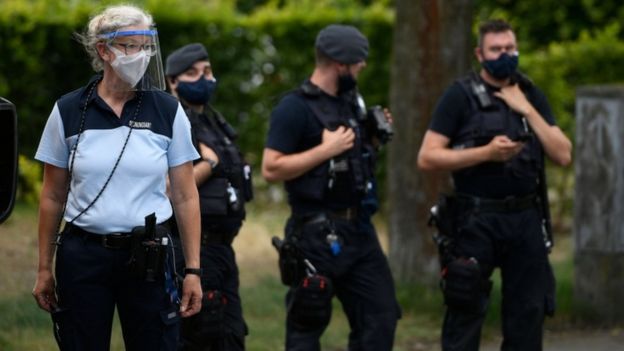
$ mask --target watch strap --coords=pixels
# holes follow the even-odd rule
[[[196,275],[201,277],[203,270],[200,268],[185,268],[184,270],[184,274],[186,275],[191,274]]]

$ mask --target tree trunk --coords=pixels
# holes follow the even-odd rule
[[[432,229],[427,226],[429,208],[435,203],[439,192],[449,188],[448,173],[438,174],[423,173],[417,169],[417,154],[436,102],[451,82],[469,71],[471,54],[471,29],[473,5],[471,0],[396,0],[396,18],[394,34],[390,100],[394,121],[395,135],[389,150],[388,175],[390,212],[389,217],[390,239],[390,263],[395,277],[399,280],[432,284],[438,277],[437,251],[431,239]]]

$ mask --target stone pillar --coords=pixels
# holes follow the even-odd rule
[[[574,226],[575,244],[575,297],[602,321],[608,323],[624,322],[624,304],[622,300],[624,293],[624,85],[582,87],[577,90],[576,109],[575,184]]]

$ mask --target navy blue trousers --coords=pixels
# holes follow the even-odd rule
[[[554,283],[541,228],[541,216],[537,207],[525,210],[514,212],[481,212],[469,211],[462,214],[458,221],[458,230],[454,252],[457,257],[476,257],[482,268],[482,279],[489,279],[495,267],[501,268],[502,284],[502,321],[503,341],[501,351],[542,351],[542,330],[546,306],[555,302],[549,300],[549,285]],[[480,311],[476,313],[468,313],[447,308],[442,333],[442,345],[444,351],[479,351],[481,328],[486,314],[489,297],[485,293]]]
[[[331,220],[342,243],[341,252],[337,255],[332,254],[326,238],[328,233],[324,225],[312,224],[303,226],[300,233],[294,230],[295,220],[291,217],[286,226],[286,236],[289,240],[291,235],[297,235],[297,244],[302,253],[315,267],[319,273],[331,279],[336,297],[340,300],[350,326],[349,351],[388,351],[392,349],[397,321],[400,317],[400,309],[396,299],[393,278],[386,258],[382,251],[373,225],[367,220],[346,221],[342,220]],[[286,331],[286,351],[321,350],[319,340],[327,325],[313,330],[299,330],[287,320]],[[294,291],[290,289],[285,299],[288,307]]]
[[[179,317],[177,304],[172,303],[165,289],[164,281],[158,282],[149,282],[141,281],[130,275],[127,264],[131,251],[122,249],[116,250],[105,248],[100,244],[69,233],[64,233],[62,243],[57,249],[56,258],[56,273],[59,308],[53,315],[55,330],[60,341],[60,348],[64,351],[82,350],[97,351],[109,351],[113,316],[116,307],[119,315],[126,350],[157,350],[176,351],[179,332]]]

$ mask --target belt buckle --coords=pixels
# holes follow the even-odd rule
[[[322,213],[317,213],[310,216],[302,221],[302,225],[307,226],[305,225],[310,225],[322,223],[327,221],[328,219],[328,215],[324,213],[320,212]]]
[[[103,235],[101,241],[102,246],[105,248],[110,249],[112,249],[116,248],[110,245],[109,244],[109,235]]]
[[[507,197],[503,199],[503,206],[505,210],[510,211],[508,210],[513,210],[515,206],[514,207],[517,198],[512,196],[507,196]]]
[[[117,234],[111,234],[103,235],[101,242],[103,247],[109,249],[116,249],[120,248],[120,244],[115,245],[111,245],[113,244],[108,242],[110,241],[114,241],[110,239],[121,238],[121,234],[115,233]]]
[[[344,219],[350,221],[355,219],[357,215],[357,211],[355,207],[348,207],[350,208],[346,208],[344,212]]]

